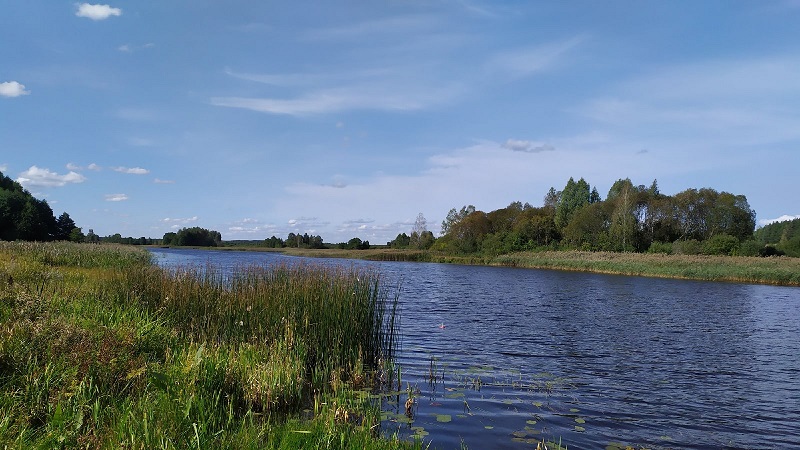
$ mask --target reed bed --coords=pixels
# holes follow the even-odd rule
[[[601,273],[698,280],[755,283],[791,286],[800,286],[800,258],[776,257],[767,258],[695,255],[640,254],[633,253],[563,251],[547,251],[545,252],[526,252],[500,256],[494,259],[491,264],[518,267],[581,271]]]
[[[376,438],[381,416],[370,404],[352,399],[355,389],[377,387],[383,376],[381,369],[391,359],[397,345],[397,297],[382,285],[378,273],[326,269],[309,265],[242,268],[229,276],[211,267],[189,267],[170,272],[152,265],[147,251],[101,245],[0,243],[0,448],[419,448],[420,444]]]

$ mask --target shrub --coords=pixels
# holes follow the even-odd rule
[[[655,241],[651,243],[651,244],[646,253],[657,254],[657,253],[664,254],[673,254],[673,247],[672,243],[668,243]]]
[[[713,236],[702,243],[702,253],[708,255],[732,255],[739,245],[739,240],[735,237],[724,233]]]
[[[672,245],[673,253],[680,255],[699,255],[702,251],[702,244],[698,241],[694,239],[684,240],[675,241]]]

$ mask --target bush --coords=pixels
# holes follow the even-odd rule
[[[702,250],[702,244],[698,241],[694,239],[684,240],[675,241],[672,245],[673,253],[680,255],[696,255],[701,254]]]
[[[755,256],[759,256],[761,249],[762,251],[763,245],[755,240],[748,240],[741,243],[739,247],[735,253],[736,256],[748,256],[752,257]]]
[[[788,256],[796,257],[800,257],[800,236],[797,236],[781,244],[780,245],[780,249]]]
[[[739,243],[738,239],[735,237],[724,233],[713,236],[702,243],[702,253],[708,255],[731,255],[738,249]]]
[[[651,243],[650,247],[648,248],[647,253],[656,254],[656,253],[665,254],[673,254],[673,247],[672,243],[668,243],[655,241]]]

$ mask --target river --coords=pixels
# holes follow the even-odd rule
[[[405,393],[397,404],[386,404],[385,432],[405,437],[420,436],[434,448],[451,449],[466,444],[470,449],[533,448],[536,439],[559,440],[570,449],[640,448],[665,449],[800,449],[800,288],[702,282],[537,270],[421,263],[370,262],[350,260],[316,259],[309,263],[363,266],[379,270],[387,286],[400,285],[402,348],[398,358],[404,387],[418,392],[413,421],[403,419]],[[243,264],[293,263],[301,259],[274,253],[152,249],[159,265],[212,264],[230,271]]]

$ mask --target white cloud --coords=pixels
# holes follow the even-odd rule
[[[0,96],[9,97],[16,97],[30,94],[30,91],[26,90],[24,85],[16,81],[9,81],[0,83]]]
[[[129,53],[140,50],[147,49],[155,47],[155,43],[147,43],[147,44],[136,46],[137,45],[125,44],[121,45],[116,49],[121,52]]]
[[[9,167],[5,164],[0,164],[0,172],[6,172],[8,168]]]
[[[192,216],[194,217],[186,218],[167,218],[161,219],[161,223],[162,222],[170,224],[183,225],[191,223],[196,222],[199,220],[198,216]]]
[[[119,8],[115,8],[108,5],[82,3],[77,5],[78,7],[75,16],[88,18],[95,21],[104,20],[112,16],[121,16],[123,11]]]
[[[81,183],[87,179],[82,175],[73,171],[63,175],[60,175],[45,168],[40,168],[34,165],[20,174],[16,181],[26,187],[30,186],[49,187],[60,187],[70,183]]]
[[[122,193],[118,194],[107,194],[105,195],[105,199],[106,201],[115,202],[125,201],[129,199],[129,197],[125,194],[120,194]]]
[[[492,71],[499,71],[515,77],[521,77],[526,76],[552,68],[558,63],[562,61],[562,55],[581,44],[585,39],[581,36],[577,36],[572,38],[562,41],[529,47],[511,50],[499,53],[488,61],[488,68]]]
[[[173,180],[163,180],[158,178],[154,178],[154,183],[159,184],[173,184],[176,182]]]
[[[508,139],[501,147],[514,151],[529,153],[537,153],[547,151],[554,151],[555,147],[549,144],[544,143],[540,143],[524,140]]]
[[[102,169],[103,168],[94,163],[89,164],[87,167],[85,167],[69,162],[66,166],[67,169],[71,171],[82,171],[84,170],[101,171]]]
[[[215,97],[211,99],[211,105],[247,109],[265,113],[300,116],[355,110],[409,111],[422,109],[433,103],[437,102],[448,94],[448,89],[443,87],[438,96],[432,92],[430,97],[427,93],[389,89],[385,90],[377,86],[372,87],[364,86],[327,89],[309,93],[293,99],[230,97]]]
[[[138,167],[130,168],[119,166],[121,167],[117,167],[113,168],[113,170],[119,172],[128,174],[143,175],[148,174],[151,172],[149,170],[142,168]]]
[[[800,219],[800,215],[783,215],[773,219],[760,219],[758,222],[760,226],[764,226],[773,223],[780,222],[789,221],[797,219]]]

